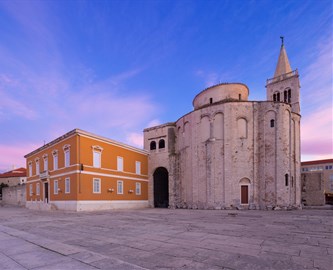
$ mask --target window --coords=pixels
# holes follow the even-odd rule
[[[213,98],[210,98],[209,100],[211,105],[213,102]]]
[[[239,100],[241,100],[241,94],[239,94]]]
[[[123,171],[123,158],[118,156],[117,159],[117,170],[119,171]]]
[[[278,91],[277,96],[277,100],[279,103],[280,99],[280,93]]]
[[[270,121],[270,127],[274,127],[275,125],[275,121],[276,120],[272,119]]]
[[[29,195],[32,196],[33,194],[33,184],[30,184],[29,189]]]
[[[284,94],[284,102],[287,102],[287,91],[285,89]]]
[[[161,149],[165,148],[165,141],[166,140],[162,139],[160,140],[159,141],[159,149]]]
[[[36,159],[35,163],[36,161],[36,175],[39,175],[40,173],[39,159]]]
[[[44,155],[43,158],[44,163],[43,166],[44,171],[47,171],[48,169],[48,156],[46,155]]]
[[[58,186],[58,180],[54,180],[54,194],[58,194],[59,187]]]
[[[136,187],[135,194],[137,195],[141,195],[141,183],[136,183]]]
[[[150,146],[150,150],[156,150],[156,142],[155,141],[151,141]]]
[[[276,94],[273,94],[273,101],[276,102],[277,100]]]
[[[97,178],[94,178],[93,181],[93,193],[101,193],[101,180]]]
[[[289,175],[287,174],[285,174],[285,186],[288,186]]]
[[[101,152],[97,151],[93,151],[93,167],[100,168],[101,166]]]
[[[100,168],[101,166],[101,156],[103,148],[97,145],[93,145],[95,146],[92,146],[93,152],[93,167]]]
[[[70,145],[66,145],[63,147],[64,153],[64,158],[65,162],[64,165],[65,167],[69,167],[70,165]]]
[[[141,162],[137,161],[136,162],[136,174],[140,175],[141,173]]]
[[[330,175],[330,179],[329,177],[330,183],[330,191],[333,191],[333,175]]]
[[[69,167],[70,163],[70,151],[68,150],[66,151],[65,152],[65,167]]]
[[[121,180],[117,181],[117,194],[123,194],[123,181],[119,181]]]
[[[65,181],[65,193],[70,193],[70,178],[66,178]]]
[[[29,162],[28,166],[29,168],[29,177],[33,176],[32,175],[32,162]]]
[[[331,165],[326,165],[325,168],[327,170],[332,170],[333,166]]]
[[[52,152],[53,160],[53,170],[57,170],[58,168],[58,151],[56,150]]]
[[[291,103],[291,89],[289,89],[288,92],[288,103]]]
[[[40,183],[37,183],[36,186],[36,195],[40,195]]]

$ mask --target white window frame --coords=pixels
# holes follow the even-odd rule
[[[69,167],[70,165],[70,151],[69,149],[65,151],[64,154],[64,167]]]
[[[140,182],[136,182],[136,186],[135,193],[137,195],[141,195],[141,183]]]
[[[141,162],[140,161],[136,161],[135,166],[136,170],[136,174],[141,175]]]
[[[36,183],[36,195],[40,195],[40,183]]]
[[[43,157],[43,167],[44,171],[48,171],[48,157],[49,156],[45,155]]]
[[[101,168],[101,152],[99,151],[93,151],[93,167],[97,168]]]
[[[65,178],[65,193],[68,194],[70,193],[70,178]]]
[[[68,144],[64,145],[63,149],[64,151],[64,167],[70,167],[70,146],[71,145]]]
[[[33,184],[30,184],[29,189],[29,195],[32,196],[33,194]]]
[[[58,193],[59,188],[58,181],[59,180],[54,180],[54,194],[57,195]]]
[[[100,194],[101,192],[101,179],[99,178],[93,178],[93,193],[96,194]],[[97,185],[94,184],[96,183]]]
[[[40,173],[40,168],[39,159],[37,159],[35,160],[36,170],[36,175],[39,175]]]
[[[124,194],[124,190],[123,181],[122,180],[118,180],[117,183],[117,194]]]
[[[32,177],[32,162],[30,162],[28,163],[29,177]]]
[[[52,154],[53,158],[53,170],[57,170],[58,168],[58,152],[56,149],[55,152],[54,150]]]
[[[117,171],[124,171],[124,164],[123,157],[119,156],[117,156]]]

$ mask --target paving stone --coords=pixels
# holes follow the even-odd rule
[[[31,211],[23,208],[7,207],[1,209],[0,222],[0,269],[115,269],[119,270],[134,269],[294,269],[330,269],[333,247],[332,224],[333,210],[277,211],[217,211],[154,209],[109,211],[82,213],[54,211],[48,212]],[[238,214],[234,217],[228,216],[228,212]]]
[[[25,268],[21,265],[9,257],[5,255],[0,252],[0,269],[13,270],[18,270],[25,269],[23,270],[27,269]]]

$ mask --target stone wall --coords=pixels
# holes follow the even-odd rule
[[[306,206],[316,206],[325,205],[324,183],[324,179],[323,174],[322,172],[312,172],[308,173],[302,173],[301,177],[302,195],[302,203]]]
[[[21,206],[25,206],[26,200],[26,186],[24,185],[18,185],[16,186],[3,188],[2,191],[2,202],[6,204],[17,205]]]

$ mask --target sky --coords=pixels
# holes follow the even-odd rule
[[[0,172],[25,165],[25,155],[71,130],[77,128],[142,148],[143,140],[143,128],[174,121],[193,110],[192,103],[194,96],[207,87],[222,82],[242,82],[250,88],[249,100],[266,100],[266,79],[273,77],[281,45],[280,36],[284,36],[285,46],[292,69],[298,69],[301,83],[301,161],[332,158],[332,102],[332,0],[326,0],[203,0],[159,0],[57,1],[30,1],[0,0]]]

